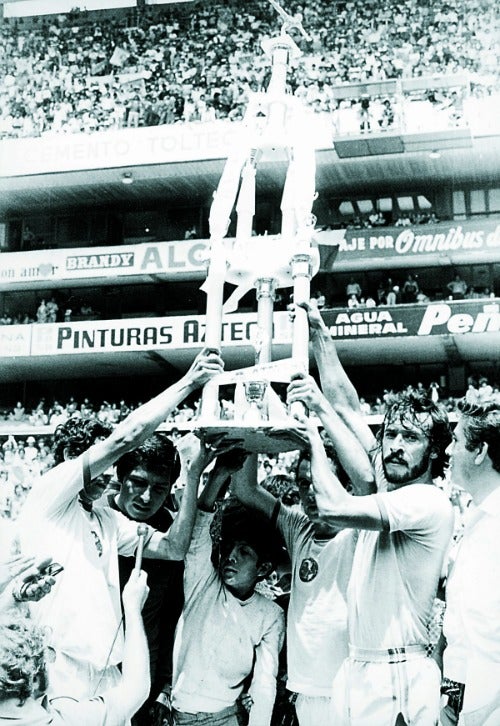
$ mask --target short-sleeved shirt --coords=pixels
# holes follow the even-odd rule
[[[277,523],[282,533],[292,561],[292,581],[287,622],[287,669],[289,690],[309,696],[330,696],[333,680],[343,661],[348,656],[347,589],[351,571],[357,532],[345,529],[330,540],[316,540],[310,520],[301,512],[281,505]]]
[[[372,495],[388,525],[387,531],[360,531],[353,562],[353,570],[348,592],[349,627],[350,643],[358,648],[385,649],[414,644],[428,645],[427,625],[441,574],[445,555],[452,535],[454,515],[452,506],[445,494],[434,485],[410,484],[395,490]]]
[[[78,493],[83,486],[82,458],[78,457],[56,466],[35,483],[27,499],[18,524],[23,554],[50,555],[64,567],[50,593],[37,603],[30,605],[34,622],[50,629],[50,645],[70,657],[89,663],[96,669],[118,664],[122,660],[123,640],[118,563],[118,553],[133,556],[138,542],[137,525],[109,507],[95,505],[90,513],[83,508],[78,499]],[[149,530],[146,540],[150,538],[153,530]]]

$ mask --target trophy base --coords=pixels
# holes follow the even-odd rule
[[[292,427],[288,428],[286,422],[282,419],[276,422],[264,421],[256,425],[247,425],[243,422],[234,422],[230,421],[204,425],[201,421],[200,426],[195,429],[195,434],[208,444],[217,443],[217,446],[226,446],[231,443],[235,448],[242,448],[249,452],[273,454],[307,448],[307,441]]]

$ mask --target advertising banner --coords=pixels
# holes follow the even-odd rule
[[[500,225],[497,219],[481,219],[402,227],[386,227],[324,231],[318,235],[320,250],[322,271],[342,271],[351,269],[352,262],[365,265],[369,259],[370,263],[387,260],[394,265],[399,260],[413,264],[418,263],[419,258],[431,261],[444,257],[454,260],[467,260],[467,264],[483,262],[486,256],[493,261],[498,258],[500,251]],[[332,249],[338,245],[338,253],[336,258]]]
[[[484,301],[464,301],[431,303],[427,305],[403,305],[391,307],[365,308],[350,310],[327,310],[322,314],[332,336],[339,339],[359,338],[400,337],[439,335],[459,335],[467,333],[498,333],[500,329],[500,308],[498,300],[486,300]]]
[[[83,281],[91,279],[109,284],[113,279],[128,278],[149,279],[148,275],[168,279],[196,276],[200,278],[205,277],[208,248],[207,240],[182,241],[103,247],[40,250],[27,252],[5,253],[0,255],[0,289],[26,288],[34,284],[51,286],[56,282]]]
[[[31,355],[78,354],[91,352],[138,351],[203,347],[205,339],[205,316],[189,316],[187,317],[153,318],[81,322],[65,324],[47,324],[33,325]],[[251,345],[257,330],[257,318],[255,314],[236,314],[226,316],[222,326],[222,346]],[[274,323],[274,342],[286,344],[291,342],[291,325],[288,314],[283,312],[275,314]]]
[[[204,346],[205,316],[181,316],[168,318],[153,318],[49,324],[34,324],[30,326],[10,326],[12,340],[17,340],[15,331],[21,329],[27,336],[31,330],[31,356],[42,356],[108,352],[178,349]],[[500,332],[500,299],[480,301],[462,301],[433,303],[428,305],[405,305],[355,310],[335,309],[324,311],[323,317],[333,337],[340,340],[371,338],[420,337],[439,335],[456,335]],[[257,335],[257,316],[251,313],[235,313],[225,317],[222,328],[222,346],[251,346]],[[290,345],[292,341],[292,326],[288,313],[280,312],[274,314],[273,344]],[[22,355],[27,346],[20,341],[10,345],[4,355]]]

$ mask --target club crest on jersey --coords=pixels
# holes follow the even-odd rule
[[[313,580],[316,576],[318,572],[318,564],[316,560],[312,558],[306,558],[302,560],[299,571],[299,576],[302,582],[309,582]]]

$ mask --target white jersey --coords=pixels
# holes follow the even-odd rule
[[[134,554],[138,541],[137,524],[110,508],[97,506],[90,512],[84,510],[78,500],[78,493],[83,486],[82,459],[78,458],[63,463],[50,470],[35,483],[27,499],[18,522],[22,554],[50,555],[64,567],[50,593],[37,603],[30,605],[34,622],[49,628],[51,647],[67,656],[88,663],[96,670],[119,663],[122,658],[123,642],[118,565],[118,553],[129,556]]]
[[[356,548],[348,597],[350,643],[358,648],[369,649],[387,649],[409,645],[428,645],[427,626],[442,570],[444,558],[453,530],[453,508],[445,494],[433,485],[411,484],[392,491],[373,495],[388,526],[388,531],[361,531]]]
[[[357,532],[345,529],[330,540],[315,540],[313,527],[307,516],[296,510],[281,506],[277,522],[292,560],[292,581],[287,623],[287,651],[288,689],[309,696],[330,696],[333,679],[348,653],[347,607],[346,598]]]

